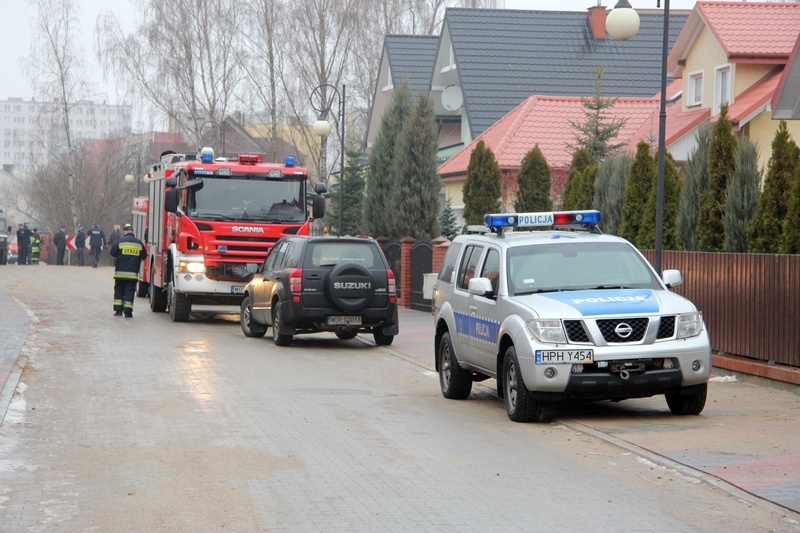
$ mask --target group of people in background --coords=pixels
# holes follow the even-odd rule
[[[102,251],[106,244],[110,248],[124,236],[119,224],[115,224],[112,232],[107,239],[105,233],[95,222],[88,232],[79,223],[74,239],[78,266],[85,266],[85,249],[88,240],[89,248],[89,259],[93,268],[98,268]],[[28,229],[29,222],[19,223],[19,228],[17,232],[17,238],[19,253],[18,264],[38,264],[43,242],[36,228],[32,230]],[[66,226],[62,224],[52,240],[57,252],[56,259],[56,265],[65,265],[68,237],[66,231]],[[114,265],[115,259],[111,259]]]
[[[29,222],[23,222],[18,224],[18,229],[16,233],[18,246],[18,265],[30,265],[39,264],[42,245],[42,239],[37,228],[30,229]]]

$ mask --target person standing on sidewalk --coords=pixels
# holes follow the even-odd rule
[[[40,261],[40,256],[42,244],[42,239],[38,231],[38,228],[34,228],[30,239],[31,245],[31,257],[33,265],[38,265]]]
[[[90,248],[90,258],[93,268],[97,268],[102,249],[106,242],[105,234],[96,221],[88,233]]]
[[[86,242],[86,234],[81,224],[79,224],[77,233],[74,241],[77,253],[78,266],[84,266],[84,253]]]
[[[115,244],[120,240],[122,236],[122,232],[119,224],[113,224],[113,230],[110,235],[108,241],[109,247],[111,247]],[[112,258],[112,266],[116,266],[116,258]]]
[[[62,224],[58,233],[54,236],[53,241],[57,249],[57,265],[64,265],[64,261],[66,249],[66,234],[65,232],[66,226]]]
[[[147,255],[144,245],[134,234],[131,224],[124,224],[122,238],[112,246],[109,253],[112,257],[116,258],[116,263],[114,277],[115,281],[113,306],[114,310],[114,316],[118,317],[124,314],[127,319],[132,317],[134,300],[141,262]]]

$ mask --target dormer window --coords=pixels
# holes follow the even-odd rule
[[[715,80],[715,90],[714,115],[719,114],[721,105],[730,103],[731,68],[729,64],[716,69]]]
[[[393,89],[392,77],[391,68],[390,66],[387,66],[386,71],[386,77],[384,86],[382,87],[382,91],[389,91]]]
[[[449,47],[449,56],[447,65],[441,68],[442,73],[448,72],[457,69],[456,65],[453,48],[452,49],[452,43]]]
[[[702,104],[703,96],[703,70],[693,72],[688,74],[687,101],[687,106],[694,106]]]

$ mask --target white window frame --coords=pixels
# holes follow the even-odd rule
[[[687,106],[694,106],[701,105],[703,101],[703,69],[688,73],[687,100]],[[699,84],[699,98],[697,92],[698,86]]]
[[[457,66],[455,62],[454,50],[453,49],[452,44],[449,44],[449,51],[448,64],[441,68],[439,72],[444,73],[449,72],[457,69]]]
[[[389,91],[393,89],[392,76],[391,67],[387,65],[386,74],[386,82],[384,86],[382,87],[382,91]]]
[[[719,114],[721,105],[727,103],[731,103],[732,70],[732,66],[729,64],[725,64],[715,68],[715,84],[714,111],[714,115]],[[722,86],[722,79],[725,74],[727,74],[727,85],[726,90],[723,90]]]

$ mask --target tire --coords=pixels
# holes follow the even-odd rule
[[[291,344],[292,340],[292,334],[287,334],[283,331],[282,320],[281,302],[278,300],[272,309],[272,334],[275,345],[280,346],[287,346]]]
[[[8,261],[8,252],[5,248],[4,250],[0,251],[0,265],[6,265]]]
[[[357,331],[349,330],[343,330],[339,331],[336,331],[335,334],[340,340],[348,340],[352,339],[356,337],[358,333]]]
[[[513,422],[535,422],[540,419],[542,408],[542,402],[532,398],[523,380],[515,347],[511,346],[506,351],[504,358],[501,377],[504,395],[504,402],[508,416]]]
[[[137,285],[137,287],[136,296],[142,298],[148,297],[149,285],[149,283],[145,282],[139,281]]]
[[[364,266],[356,263],[343,263],[334,267],[328,275],[324,285],[326,298],[336,309],[349,313],[353,313],[361,310],[368,306],[372,300],[375,292],[375,279],[371,272]],[[356,283],[359,288],[343,288],[349,283]]]
[[[150,307],[153,312],[162,312],[166,311],[168,302],[168,295],[166,291],[161,288],[151,284],[149,291],[148,290]]]
[[[437,355],[438,363],[439,380],[442,393],[445,398],[461,400],[465,399],[470,395],[472,384],[472,378],[471,373],[461,368],[458,363],[452,344],[449,332],[446,332],[442,337]]]
[[[252,312],[252,308],[250,296],[246,296],[241,304],[240,317],[240,324],[243,332],[246,337],[254,337],[258,338],[263,337],[267,333],[268,326],[264,324],[261,324],[253,320]]]
[[[388,346],[392,344],[395,335],[386,335],[379,331],[373,331],[373,337],[375,342],[377,346]]]
[[[173,322],[184,322],[188,320],[191,312],[191,303],[188,296],[177,292],[174,288],[174,282],[171,282],[169,292],[169,310],[170,316]]]
[[[671,412],[677,415],[699,415],[703,410],[706,402],[707,394],[707,384],[703,384],[699,392],[687,395],[675,394],[667,394],[665,395],[668,406]]]

